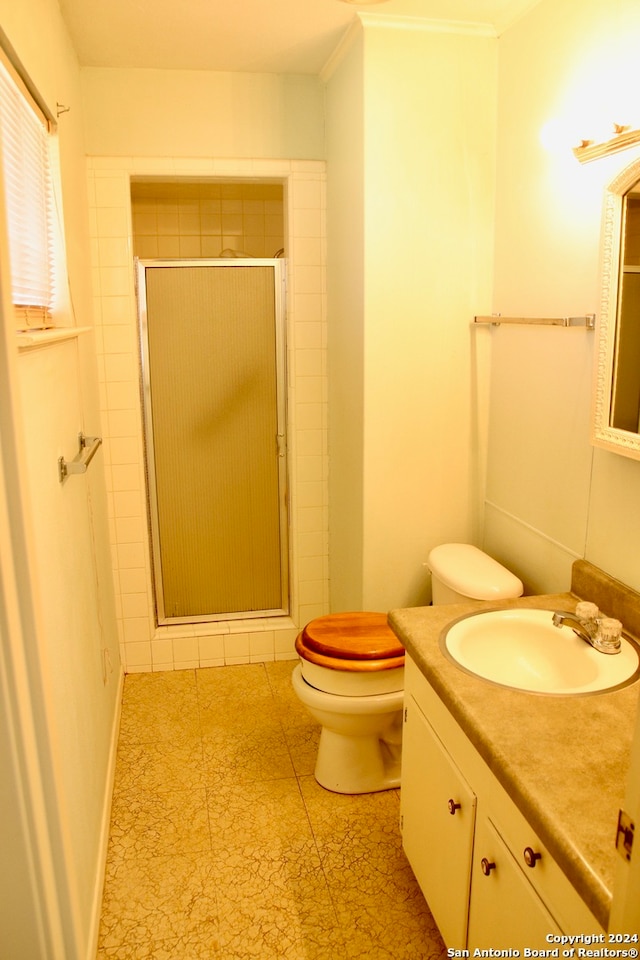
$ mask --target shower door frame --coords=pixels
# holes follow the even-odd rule
[[[148,519],[156,622],[159,627],[187,623],[201,623],[288,616],[290,609],[289,573],[289,495],[287,425],[286,309],[287,261],[281,258],[207,258],[189,259],[135,258],[142,409]],[[276,435],[273,443],[277,450],[281,604],[279,608],[242,611],[234,611],[176,617],[168,616],[165,610],[160,542],[151,396],[150,367],[146,286],[146,270],[157,268],[206,267],[218,268],[265,267],[273,268],[276,400]]]

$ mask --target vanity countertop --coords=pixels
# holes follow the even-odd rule
[[[577,601],[575,595],[567,593],[519,598],[494,604],[470,601],[460,604],[392,610],[388,620],[409,654],[604,928],[607,929],[617,855],[615,846],[618,811],[623,804],[640,683],[608,693],[582,696],[549,696],[518,691],[492,684],[463,671],[443,655],[438,642],[442,630],[453,620],[479,609],[514,607],[573,610]]]

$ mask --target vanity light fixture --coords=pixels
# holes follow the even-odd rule
[[[590,140],[582,140],[580,144],[573,148],[573,153],[582,164],[625,149],[640,142],[640,129],[632,129],[628,126],[617,124],[613,125],[614,136],[607,141],[596,143]]]

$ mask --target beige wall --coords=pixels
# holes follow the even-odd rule
[[[83,72],[86,148],[89,155],[163,157],[169,149],[172,156],[181,157],[322,159],[324,155],[323,92],[319,78],[310,76],[281,76],[273,74],[240,74],[198,71],[85,68]]]
[[[493,159],[496,87],[496,41],[488,37],[380,27],[363,16],[364,28],[328,82],[328,117],[330,328],[329,368],[332,375],[331,443],[332,567],[332,607],[383,609],[428,601],[428,577],[424,565],[430,548],[443,540],[473,540],[480,534],[476,496],[481,470],[477,416],[485,408],[478,380],[484,369],[471,328],[473,314],[489,307],[492,255]],[[361,93],[363,128],[355,124],[348,140],[351,156],[341,140],[355,96],[345,98],[341,89],[349,82]],[[364,232],[359,236],[350,219],[362,203]],[[336,532],[333,517],[346,528]]]
[[[581,138],[607,139],[614,121],[639,125],[638,107],[627,91],[637,89],[640,72],[637,50],[640,39],[640,17],[635,0],[588,0],[545,0],[501,38],[497,170],[496,262],[493,310],[504,315],[572,316],[599,311],[599,244],[603,189],[616,173],[640,155],[638,147],[581,167],[570,149]],[[492,343],[492,394],[485,536],[485,546],[519,572],[529,591],[542,592],[567,588],[572,559],[582,555],[631,586],[640,589],[640,562],[636,544],[640,533],[640,464],[590,446],[589,433],[594,335],[581,330],[517,328],[500,327],[486,332]]]
[[[363,497],[364,367],[363,348],[365,317],[364,308],[364,138],[363,35],[358,31],[350,37],[350,49],[345,52],[327,84],[327,150],[329,173],[327,187],[328,276],[327,291],[330,319],[328,324],[329,468],[329,551],[331,610],[361,609],[363,585]]]
[[[35,724],[40,733],[42,774],[57,791],[69,861],[63,862],[64,844],[54,853],[60,877],[67,876],[77,922],[77,943],[82,956],[90,956],[95,949],[108,824],[111,781],[121,674],[107,538],[106,493],[99,453],[91,472],[59,484],[57,474],[57,457],[73,458],[78,450],[77,432],[100,433],[96,359],[92,332],[73,340],[22,351],[13,358],[16,376],[16,427],[22,443],[20,469],[33,541],[32,585],[37,601],[36,619],[40,624],[38,659],[29,663],[32,683],[44,691],[37,701]],[[1,26],[53,115],[58,101],[70,109],[61,116],[58,133],[62,197],[56,214],[66,240],[70,295],[63,277],[63,323],[89,328],[92,322],[87,201],[84,186],[84,153],[79,68],[55,0],[26,0],[20,4],[0,2]],[[52,743],[52,768],[47,767],[45,743]],[[65,956],[75,957],[75,947],[68,941]],[[19,927],[20,914],[17,910],[8,922]]]

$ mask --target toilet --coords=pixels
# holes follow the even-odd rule
[[[400,782],[404,672],[404,648],[388,624],[386,613],[366,612],[328,614],[313,620],[298,634],[295,646],[300,660],[292,675],[293,690],[322,728],[314,774],[318,783],[327,790],[345,794],[376,792],[398,787]],[[443,544],[430,551],[428,565],[432,572],[433,604],[464,602],[468,599],[498,601],[523,595],[523,584],[515,575],[479,549],[469,544]]]
[[[311,621],[296,638],[296,648],[300,661],[293,671],[292,680],[294,691],[322,728],[314,776],[320,785],[331,791],[348,794],[375,792],[399,786],[404,675],[404,648],[387,623],[386,613],[354,612],[327,615]]]

